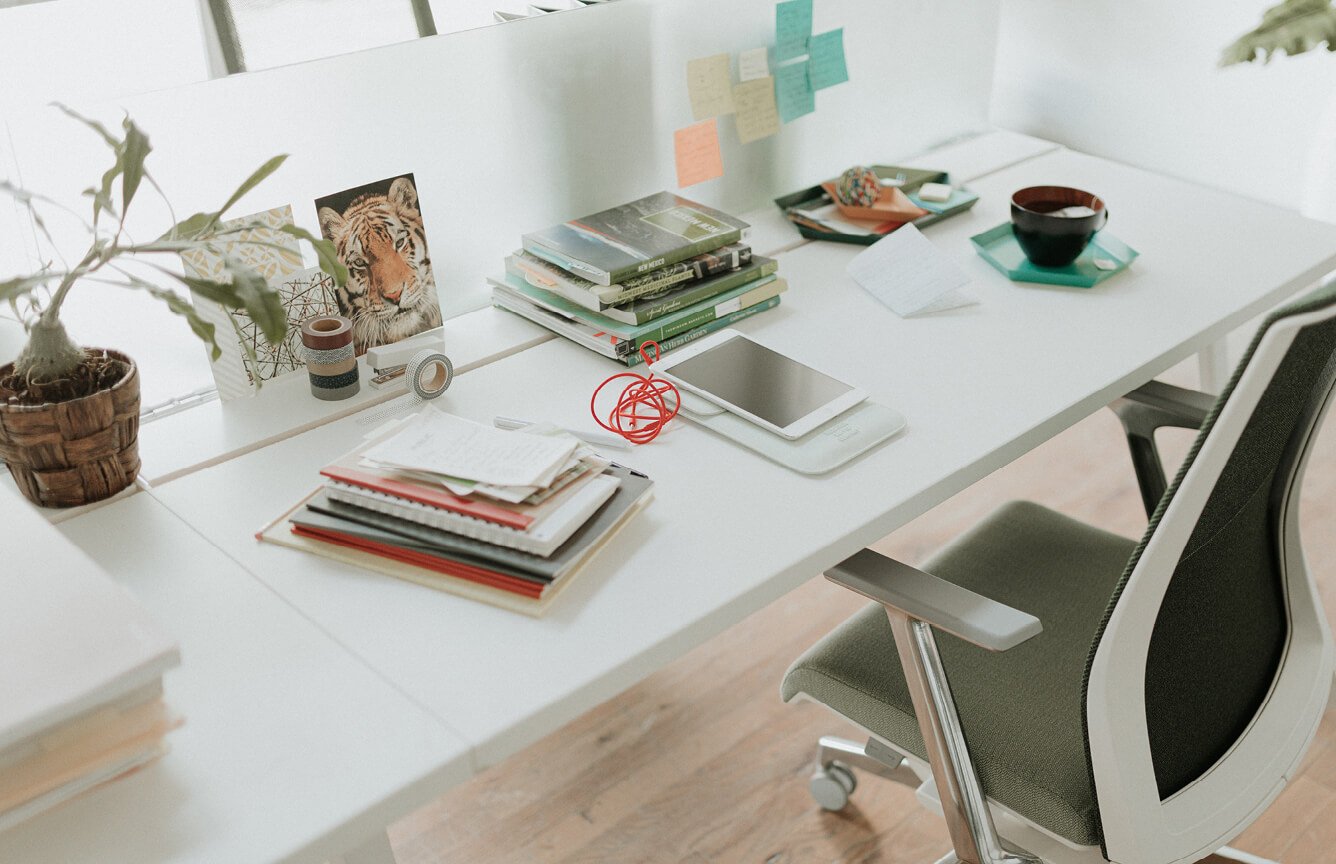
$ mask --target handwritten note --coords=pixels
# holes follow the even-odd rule
[[[694,119],[698,121],[734,112],[730,69],[731,57],[726,53],[690,60],[687,65],[688,89]]]
[[[777,72],[776,85],[776,94],[779,116],[784,123],[788,123],[815,110],[815,98],[809,76],[809,63],[803,62],[779,67]]]
[[[845,56],[843,38],[843,27],[811,37],[809,44],[809,49],[811,69],[810,73],[812,89],[817,90],[844,83],[849,80]]]
[[[744,145],[775,134],[780,130],[780,123],[775,98],[774,77],[767,77],[743,82],[734,88],[734,100],[736,108],[736,120],[739,139]]]
[[[812,0],[789,0],[776,4],[776,61],[781,62],[806,55],[808,50],[807,44],[812,31],[813,9]]]
[[[724,175],[716,118],[710,119],[675,131],[674,138],[678,187],[683,188]]]
[[[769,51],[765,46],[741,52],[739,56],[739,79],[743,82],[760,79],[770,75],[767,55]]]
[[[846,271],[861,287],[901,317],[962,306],[977,302],[958,290],[970,281],[968,276],[913,225],[908,223],[877,242],[851,260]]]

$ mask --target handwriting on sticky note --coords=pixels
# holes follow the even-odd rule
[[[906,224],[856,256],[847,267],[848,274],[863,288],[898,315],[905,317],[918,313],[954,307],[971,301],[950,299],[964,285],[970,281],[968,276],[913,225]]]
[[[708,180],[720,177],[724,174],[716,119],[711,119],[675,131],[674,139],[678,188],[684,188]]]
[[[784,123],[788,123],[815,110],[815,99],[809,76],[809,63],[803,62],[782,66],[777,70],[776,85],[776,97],[779,116]]]
[[[811,34],[813,14],[812,0],[789,0],[776,4],[776,61],[781,62],[803,56],[807,53],[807,43]]]
[[[732,85],[730,71],[731,59],[729,54],[720,54],[691,60],[687,64],[688,90],[694,119],[698,121],[724,114],[733,113]]]
[[[760,79],[770,75],[767,55],[769,50],[765,47],[760,47],[741,52],[739,56],[739,79],[743,82]]]
[[[776,134],[781,128],[775,98],[773,77],[767,76],[763,78],[743,82],[734,88],[734,95],[737,129],[740,141],[745,144]]]
[[[843,42],[843,27],[811,37],[809,44],[809,51],[811,67],[810,73],[812,89],[819,90],[849,81]]]

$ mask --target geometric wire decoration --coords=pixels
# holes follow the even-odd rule
[[[268,380],[304,367],[301,342],[301,323],[314,315],[338,315],[333,278],[316,267],[297,272],[278,286],[277,293],[287,313],[288,330],[285,338],[276,344],[269,343],[258,326],[243,309],[228,310],[240,333],[239,345],[248,377],[252,382]],[[256,359],[251,359],[246,349],[248,345]]]

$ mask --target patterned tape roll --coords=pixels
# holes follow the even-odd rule
[[[347,372],[337,375],[330,376],[310,374],[310,380],[313,388],[324,389],[340,389],[356,383],[358,379],[358,372],[355,368]]]
[[[357,364],[355,358],[349,358],[342,362],[330,364],[324,364],[308,363],[306,367],[310,374],[318,376],[332,376],[341,375],[357,368]]]
[[[326,366],[335,365],[354,358],[355,352],[351,340],[345,345],[337,348],[325,350],[303,346],[302,357],[308,365],[317,365]]]
[[[310,349],[325,350],[337,349],[352,343],[352,323],[346,317],[334,315],[322,315],[309,318],[302,322],[301,329],[303,346]]]
[[[415,354],[408,364],[405,375],[409,389],[419,401],[431,400],[441,395],[451,384],[454,372],[452,363],[445,354],[429,349],[425,349]]]

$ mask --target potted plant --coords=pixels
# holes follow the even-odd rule
[[[50,264],[31,274],[0,281],[0,300],[8,302],[27,329],[27,343],[15,361],[0,368],[0,453],[25,496],[41,506],[69,507],[110,497],[132,483],[138,471],[139,378],[134,359],[111,349],[80,347],[68,335],[59,315],[72,289],[109,285],[145,291],[184,319],[217,359],[221,354],[214,326],[198,316],[186,296],[162,285],[173,282],[227,308],[244,308],[271,344],[282,340],[287,330],[286,311],[265,278],[227,254],[230,244],[262,242],[234,237],[256,226],[248,223],[219,226],[226,210],[283,164],[286,154],[271,158],[250,175],[217,211],[197,213],[179,221],[167,202],[173,225],[154,240],[133,240],[125,231],[126,212],[145,183],[160,195],[164,194],[144,163],[152,150],[147,135],[126,116],[119,134],[62,106],[57,107],[98,134],[114,153],[113,165],[83,194],[91,200],[91,222],[82,222],[90,237],[90,247],[74,263]],[[206,249],[223,257],[225,278],[216,281],[183,275],[154,258],[193,250]],[[55,247],[46,222],[54,207],[80,218],[52,200],[0,180],[0,188],[26,209],[37,230]],[[321,268],[342,285],[347,276],[331,244],[294,225],[280,229],[315,248]]]

